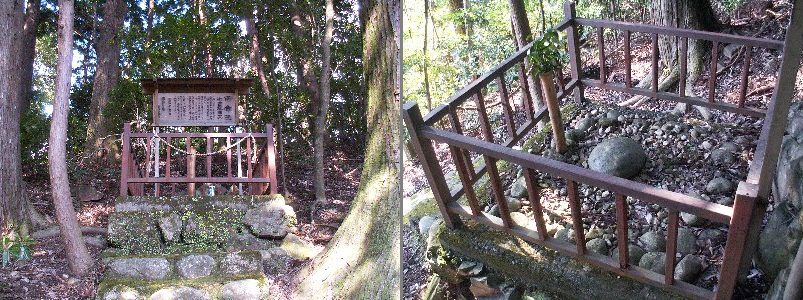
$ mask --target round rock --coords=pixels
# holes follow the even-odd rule
[[[177,262],[177,267],[179,275],[184,278],[192,279],[209,276],[216,264],[215,260],[210,255],[189,255],[182,258]]]
[[[244,216],[243,221],[251,230],[256,236],[263,238],[281,238],[287,235],[287,229],[285,223],[285,211],[281,206],[273,204],[267,204],[267,203],[255,208],[248,210]]]
[[[726,179],[721,177],[717,177],[708,182],[706,186],[706,192],[714,194],[722,194],[732,192],[734,188],[732,182]]]
[[[221,299],[226,300],[237,300],[260,299],[262,295],[262,292],[259,281],[254,279],[246,279],[242,280],[234,281],[224,284],[221,291]]]
[[[204,300],[211,299],[210,295],[206,292],[201,290],[189,287],[168,287],[159,290],[150,296],[149,300]]]
[[[588,163],[590,169],[614,176],[626,178],[631,178],[639,174],[646,164],[647,156],[640,144],[631,138],[623,137],[617,137],[602,141],[601,143],[594,147],[589,156]]]

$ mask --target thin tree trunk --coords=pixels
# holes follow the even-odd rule
[[[22,70],[21,74],[20,91],[21,102],[20,109],[20,114],[24,115],[30,107],[32,96],[33,65],[35,56],[36,32],[37,23],[39,18],[40,10],[40,0],[29,0],[27,3],[25,20],[23,29],[22,44],[22,49],[21,66]]]
[[[103,19],[100,29],[98,39],[94,42],[97,55],[97,63],[94,76],[89,119],[87,125],[87,131],[85,149],[91,151],[104,148],[104,139],[108,134],[104,111],[110,100],[110,94],[118,82],[120,75],[120,40],[119,33],[122,28],[127,9],[125,1],[121,0],[109,0],[102,6]]]
[[[92,261],[82,237],[76,214],[70,194],[69,180],[67,171],[66,154],[67,127],[69,108],[70,82],[73,45],[73,0],[59,0],[58,37],[58,57],[56,87],[49,141],[49,149],[48,153],[51,187],[55,211],[71,272],[76,276],[83,276],[92,265]]]
[[[252,66],[252,70],[258,77],[263,91],[268,99],[271,94],[269,83],[264,70],[258,35],[254,18],[253,11],[250,11],[248,17],[245,18],[246,30],[250,40],[250,49],[249,56]]]
[[[197,0],[197,8],[199,20],[200,24],[204,27],[205,33],[205,51],[206,53],[205,58],[206,76],[209,78],[215,77],[211,44],[209,40],[209,29],[208,22],[205,11],[205,0]]]
[[[321,97],[319,101],[320,106],[316,120],[314,148],[315,153],[314,166],[314,183],[316,204],[323,204],[326,200],[326,196],[324,170],[325,148],[324,144],[327,133],[327,118],[330,100],[331,62],[331,47],[333,31],[334,11],[334,7],[333,0],[326,0],[326,20],[324,37],[320,46],[323,52],[321,77],[320,79]]]
[[[423,69],[424,79],[425,93],[427,104],[428,111],[432,109],[432,103],[430,87],[428,67],[429,58],[428,55],[428,34],[430,10],[430,5],[429,0],[424,0],[424,13],[425,11],[424,19],[425,21],[423,49]]]
[[[542,34],[545,33],[546,29],[545,11],[544,10],[543,0],[539,0],[538,2],[539,6],[541,22],[541,30]]]
[[[153,28],[154,24],[155,4],[155,0],[148,0],[148,5],[146,21],[147,23],[146,44],[145,48],[146,54],[146,68],[150,74],[147,75],[153,76],[155,74],[152,74],[153,70],[151,63],[151,56],[153,40]]]
[[[295,66],[298,83],[310,100],[310,104],[303,108],[306,115],[312,131],[314,132],[315,120],[317,113],[317,109],[320,105],[319,101],[321,92],[318,79],[314,71],[315,62],[312,53],[316,47],[312,42],[312,30],[309,25],[307,15],[297,5],[293,7],[290,26],[293,34],[298,41],[301,41],[301,45],[304,50],[288,50],[287,53],[292,53],[292,59]]]
[[[365,150],[365,166],[361,175],[359,188],[349,213],[326,248],[296,275],[294,282],[298,282],[293,299],[311,299],[333,297],[345,299],[395,299],[399,298],[400,278],[399,268],[400,260],[400,229],[399,216],[401,200],[399,196],[399,170],[398,161],[400,152],[399,91],[400,86],[399,59],[400,29],[398,1],[362,0],[363,40],[364,73],[368,89],[367,118],[367,138]]]
[[[533,40],[532,34],[523,0],[509,0],[509,4],[511,12],[511,17],[513,25],[515,40],[519,48],[523,47],[528,44]],[[529,88],[529,92],[533,99],[535,100],[533,104],[536,109],[540,109],[543,105],[542,95],[540,83],[537,78],[538,76],[530,66],[528,61],[525,61],[526,70],[529,70],[527,80]]]
[[[4,77],[0,82],[0,153],[5,154],[0,157],[0,231],[19,229],[23,234],[27,234],[29,224],[26,201],[22,189],[20,152],[20,107],[22,103],[20,92],[20,76],[10,76],[6,74],[18,74],[21,69],[18,59],[23,51],[21,42],[23,30],[23,11],[20,1],[0,1],[0,31],[4,35],[0,42],[0,73]]]

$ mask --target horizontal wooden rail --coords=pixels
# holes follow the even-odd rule
[[[664,284],[664,276],[646,269],[632,265],[625,269],[620,268],[618,262],[613,260],[613,258],[589,251],[582,255],[578,254],[573,244],[551,238],[539,239],[537,231],[515,224],[510,227],[505,227],[500,218],[486,213],[482,213],[476,216],[472,214],[469,208],[452,201],[448,206],[448,210],[463,217],[468,218],[495,229],[506,232],[527,241],[559,252],[565,255],[570,256],[577,260],[601,267],[607,271],[620,275],[625,276],[656,287],[666,289],[678,294],[694,299],[710,299],[714,297],[714,292],[682,281],[676,281],[671,285]]]
[[[736,105],[720,102],[710,102],[702,98],[696,97],[681,96],[677,94],[668,92],[655,92],[649,89],[634,87],[629,88],[625,85],[613,83],[602,83],[598,80],[590,79],[581,79],[583,85],[620,92],[650,97],[665,100],[684,103],[721,110],[753,117],[762,118],[766,115],[766,111],[758,109],[746,107],[741,108]]]
[[[266,138],[270,136],[266,133],[199,133],[160,133],[156,134],[151,132],[141,132],[137,133],[130,133],[130,138],[149,138],[153,137],[157,135],[163,138],[230,138],[244,138],[248,137],[261,138]]]
[[[600,20],[595,19],[575,18],[575,24],[585,26],[610,28],[625,31],[637,32],[661,35],[666,35],[706,40],[711,41],[744,45],[777,50],[783,50],[783,42],[777,40],[751,37],[713,32],[700,31],[687,29],[666,27],[646,24],[637,24],[618,21]]]
[[[574,165],[553,160],[540,156],[509,148],[477,139],[426,126],[420,129],[420,134],[424,137],[434,141],[444,143],[494,158],[507,161],[521,166],[550,174],[559,177],[611,191],[620,193],[637,199],[680,211],[694,214],[709,220],[725,224],[729,223],[733,213],[733,208],[726,206],[709,202],[679,193],[657,188],[641,183],[608,175]]]
[[[146,178],[129,178],[128,183],[269,183],[271,182],[270,178],[258,178],[236,177],[150,177]]]

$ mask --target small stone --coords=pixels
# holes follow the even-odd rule
[[[600,119],[599,119],[598,123],[601,128],[603,127],[607,127],[613,125],[617,122],[616,119],[613,119],[605,117]]]
[[[262,265],[261,262],[261,255],[250,255],[253,253],[247,252],[237,252],[233,253],[230,253],[221,259],[220,264],[220,270],[227,275],[237,275],[247,273],[256,272],[260,270]]]
[[[714,194],[723,194],[727,193],[732,192],[734,188],[732,183],[728,180],[721,177],[717,177],[708,182],[706,186],[706,192]]]
[[[709,159],[716,165],[720,165],[727,166],[732,164],[736,161],[735,157],[732,152],[721,148],[719,149],[715,149],[710,153]]]
[[[511,214],[511,218],[515,224],[516,224],[523,227],[527,227],[530,222],[530,218],[529,218],[525,215],[523,213],[517,212],[512,212]]]
[[[506,198],[507,202],[508,208],[510,212],[515,212],[521,209],[522,205],[521,201],[515,198]]]
[[[263,295],[263,292],[259,281],[255,279],[246,279],[242,280],[234,281],[224,284],[221,290],[221,300],[238,300],[261,299]]]
[[[724,233],[720,230],[716,229],[704,229],[700,234],[699,238],[704,241],[709,240],[713,242],[717,242],[718,241],[724,237]]]
[[[216,264],[215,260],[209,255],[189,255],[182,258],[177,262],[177,267],[179,275],[184,278],[193,279],[208,276],[210,275]]]
[[[639,265],[640,259],[647,252],[640,247],[634,244],[628,244],[628,263],[632,265]],[[619,255],[618,247],[616,247],[610,251],[614,260],[618,261]]]
[[[709,150],[714,146],[708,141],[703,141],[701,144],[702,147],[707,150]]]
[[[621,115],[621,113],[619,111],[615,110],[611,109],[613,110],[609,110],[606,114],[606,118],[613,119],[618,119]]]
[[[734,143],[730,142],[723,142],[718,148],[732,153],[737,152],[739,151],[739,147]]]
[[[492,287],[488,284],[488,277],[470,277],[470,284],[469,289],[475,298],[488,297],[494,296],[502,293],[500,290]]]
[[[555,235],[554,236],[555,239],[566,241],[570,241],[569,235],[569,231],[570,229],[564,227],[556,231]]]
[[[665,240],[664,235],[656,231],[649,231],[639,237],[639,241],[644,245],[646,251],[659,251],[665,249]]]
[[[665,272],[666,253],[662,252],[648,252],[642,256],[639,262],[639,266],[657,273],[662,274]]]
[[[604,255],[608,255],[608,246],[606,241],[600,238],[594,238],[596,239],[592,239],[586,243],[586,248],[591,251],[594,252]]]
[[[704,226],[707,220],[691,213],[681,212],[680,215],[681,219],[683,220],[686,225],[696,227]]]
[[[676,280],[692,283],[696,277],[703,269],[703,260],[696,255],[689,254],[682,258],[678,263],[675,269],[674,278]]]
[[[594,124],[597,121],[594,119],[589,117],[585,117],[587,118],[582,119],[576,123],[575,128],[577,130],[584,133],[588,131]]]
[[[137,290],[127,286],[121,285],[117,285],[105,292],[101,299],[104,300],[138,300],[142,298]]]
[[[284,249],[277,247],[273,248],[259,251],[261,255],[263,269],[266,274],[273,275],[282,274],[286,271],[291,258],[289,254]]]
[[[511,186],[511,196],[517,198],[522,198],[527,196],[527,192],[525,178],[524,176],[521,176],[516,179]]]

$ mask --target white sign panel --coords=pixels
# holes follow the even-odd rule
[[[156,93],[156,98],[154,102],[154,125],[159,126],[229,126],[236,125],[237,119],[237,99],[236,94],[232,93]]]

